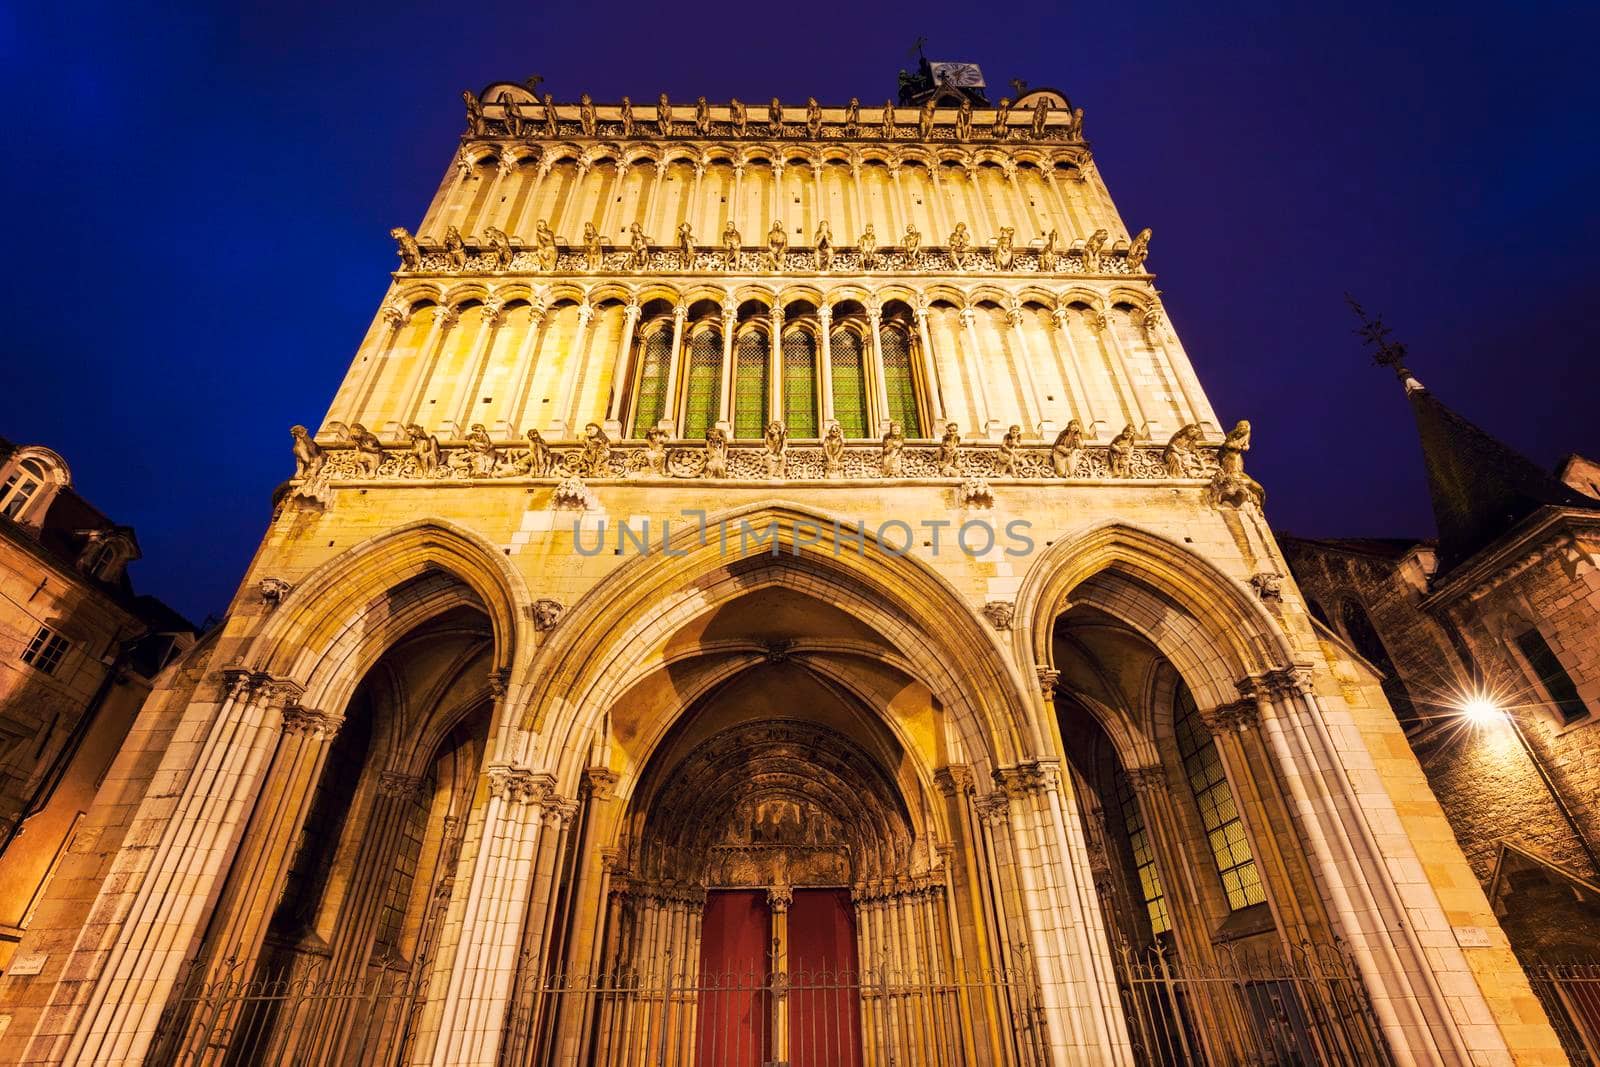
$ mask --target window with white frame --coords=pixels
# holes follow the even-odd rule
[[[0,488],[0,515],[19,521],[24,518],[31,501],[38,497],[46,482],[46,473],[44,465],[41,461],[29,458],[20,460],[11,471]]]
[[[21,658],[23,662],[48,675],[55,675],[70,648],[70,641],[46,627],[41,626],[22,654]]]

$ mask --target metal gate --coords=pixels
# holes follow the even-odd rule
[[[1302,944],[1255,952],[1218,948],[1213,962],[1198,964],[1178,960],[1173,952],[1160,946],[1137,954],[1124,949],[1119,960],[1119,984],[1137,1060],[1148,1067],[1249,1064],[1270,1067],[1391,1065],[1394,1061],[1355,965],[1339,946]]]
[[[1533,990],[1540,1000],[1573,1067],[1600,1067],[1600,965],[1589,963],[1557,963],[1535,962],[1525,967]]]
[[[402,1061],[412,1038],[412,1025],[425,997],[424,982],[408,971],[376,962],[365,975],[354,978],[328,977],[320,964],[301,960],[278,967],[248,969],[236,964],[208,980],[204,968],[194,964],[161,1018],[148,1062],[165,1067],[241,1067],[263,1064],[393,1065]]]
[[[767,975],[759,972],[712,974],[633,973],[574,979],[558,974],[525,976],[513,1005],[501,1063],[510,1066],[575,1062],[590,1067],[758,1067],[775,1062],[797,1067],[965,1067],[979,1063],[1001,1067],[1041,1067],[1044,1045],[1032,980],[1025,972],[941,973],[882,968],[863,970],[794,970]],[[1006,1021],[986,1038],[978,1033],[979,1019],[1004,1015]]]

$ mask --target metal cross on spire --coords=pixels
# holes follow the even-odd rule
[[[1370,316],[1350,294],[1346,293],[1344,299],[1361,322],[1361,326],[1355,331],[1365,344],[1374,350],[1374,360],[1378,365],[1391,368],[1399,380],[1406,384],[1408,392],[1414,387],[1420,387],[1406,365],[1406,345],[1391,338],[1391,330],[1384,322],[1381,315]]]

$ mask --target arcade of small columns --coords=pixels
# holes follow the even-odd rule
[[[699,246],[722,246],[724,228],[731,219],[746,247],[763,246],[773,221],[782,222],[792,245],[809,245],[820,222],[828,222],[837,246],[852,247],[869,223],[881,248],[901,246],[907,225],[916,227],[924,245],[942,245],[959,222],[969,227],[975,247],[994,240],[1002,226],[1014,227],[1018,249],[1038,244],[1052,230],[1058,231],[1058,251],[1103,227],[1113,243],[1130,237],[1085,149],[862,147],[853,150],[813,144],[724,146],[531,144],[472,142],[464,146],[417,232],[436,241],[451,224],[470,236],[492,226],[530,243],[539,219],[570,246],[577,247],[585,224],[593,224],[604,242],[625,245],[634,223],[657,245],[675,245],[679,226],[688,222]]]
[[[1047,440],[1071,418],[1081,422],[1087,440],[1107,439],[1131,423],[1145,440],[1158,441],[1192,421],[1214,434],[1218,424],[1192,367],[1147,285],[1074,286],[1054,292],[1035,286],[959,286],[938,282],[913,289],[907,284],[772,287],[760,282],[679,288],[663,284],[575,283],[402,283],[384,307],[328,414],[326,425],[360,422],[396,440],[411,422],[450,437],[480,422],[501,436],[516,437],[528,425],[555,437],[572,436],[591,420],[615,436],[642,436],[641,404],[670,436],[699,436],[709,422],[754,438],[764,422],[807,410],[791,436],[816,436],[836,421],[841,392],[865,409],[859,419],[845,420],[847,436],[878,437],[894,417],[910,436],[937,437],[948,419],[976,438],[997,439],[1010,424]],[[761,412],[735,412],[747,334],[762,337]],[[690,390],[691,366],[715,377],[708,390]],[[885,331],[898,331],[891,364],[885,367]],[[690,418],[690,403],[715,404]],[[843,329],[845,359],[835,359]]]

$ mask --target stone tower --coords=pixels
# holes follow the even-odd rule
[[[557,103],[505,82],[466,96],[468,128],[416,233],[397,228],[401,266],[316,434],[296,427],[296,469],[222,629],[161,679],[22,945],[37,973],[6,979],[0,1057],[31,1063],[231,1062],[706,1065],[919,1063],[1037,1065],[1318,1060],[1445,1064],[1561,1062],[1560,1051],[1368,668],[1314,630],[1261,515],[1261,489],[1244,471],[1249,425],[1223,433],[1145,269],[1150,233],[1123,225],[1083,139],[1082,112],[1051,89],[990,103],[973,66],[933,64],[897,104]]]

